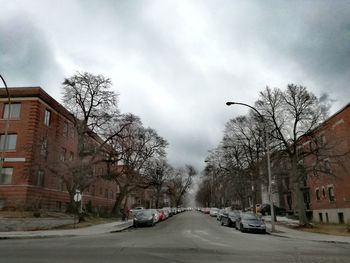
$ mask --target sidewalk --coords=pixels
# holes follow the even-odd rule
[[[267,230],[271,235],[289,238],[299,239],[303,240],[312,241],[324,242],[337,243],[346,243],[350,244],[350,237],[324,234],[313,233],[292,229],[285,226],[278,225],[276,224],[275,226],[276,232],[271,232],[271,226],[270,222],[266,222]]]
[[[0,239],[11,239],[34,238],[45,238],[62,237],[85,236],[95,235],[102,234],[117,232],[127,229],[133,225],[133,220],[127,221],[118,221],[110,223],[96,225],[84,228],[75,229],[55,230],[26,231],[2,232],[0,232]]]

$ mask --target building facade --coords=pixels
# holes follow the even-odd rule
[[[345,223],[350,222],[350,128],[350,103],[321,124],[313,133],[312,140],[309,136],[302,140],[302,151],[307,152],[313,152],[309,157],[306,153],[304,160],[307,170],[307,184],[309,188],[309,195],[312,213],[312,218],[314,222]]]
[[[51,168],[61,162],[73,162],[77,155],[77,137],[73,124],[74,116],[60,104],[39,87],[32,87],[28,88],[9,88],[11,108],[4,88],[0,90],[0,148],[1,152],[0,193],[0,209],[42,209],[58,211],[65,211],[70,200],[65,183],[58,174],[53,172]],[[98,211],[107,211],[111,209],[118,193],[118,188],[115,183],[98,177],[87,187],[82,196],[83,207]],[[8,120],[9,126],[5,127]],[[8,135],[5,140],[6,130]]]

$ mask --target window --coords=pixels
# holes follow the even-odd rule
[[[17,134],[8,134],[6,137],[6,145],[5,142],[5,135],[3,134],[1,135],[0,136],[0,149],[3,150],[15,150],[16,148]]]
[[[61,161],[65,161],[66,159],[66,149],[62,147],[60,153],[59,161],[60,160]]]
[[[73,138],[75,137],[75,130],[74,126],[69,126],[71,127],[68,127],[70,137]]]
[[[325,199],[326,195],[325,189],[326,188],[322,187],[322,194]]]
[[[9,118],[10,119],[18,119],[20,118],[21,104],[22,103],[11,103],[10,109],[10,117],[9,114],[9,104],[5,104],[4,107],[3,114],[3,118],[5,119]]]
[[[39,170],[37,174],[37,186],[42,186],[40,187],[44,186],[44,171],[40,170]]]
[[[47,156],[48,150],[48,142],[47,138],[43,138],[43,140],[41,146],[40,154],[43,156]]]
[[[108,189],[105,189],[105,198],[109,199],[108,198]]]
[[[46,109],[45,112],[44,120],[44,124],[47,126],[50,126],[51,113],[50,111]]]
[[[316,192],[316,200],[318,200],[319,202],[320,198],[320,191],[317,187]]]
[[[330,202],[334,202],[335,201],[335,197],[334,190],[333,186],[329,186],[331,187],[328,187],[328,191],[329,199]]]
[[[69,161],[73,161],[74,159],[74,154],[71,150],[69,153]]]
[[[68,122],[64,122],[63,133],[64,136],[67,137],[69,132],[69,127]]]
[[[5,167],[1,169],[0,180],[0,184],[11,184],[12,180],[13,168],[7,168]]]

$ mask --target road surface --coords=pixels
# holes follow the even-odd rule
[[[320,263],[325,262],[350,262],[350,244],[343,244],[300,240],[269,235],[242,233],[232,228],[220,226],[216,219],[197,212],[186,212],[173,217],[152,227],[130,229],[123,232],[83,237],[51,238],[43,239],[0,240],[0,263],[7,263],[18,262],[35,263],[47,262],[51,263],[62,262],[68,263],[79,262],[148,262],[152,263],[179,262],[281,262],[285,263],[294,262]]]

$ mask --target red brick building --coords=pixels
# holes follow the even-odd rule
[[[12,208],[17,209],[43,209],[61,211],[65,211],[66,207],[69,202],[69,195],[62,180],[47,167],[58,162],[71,162],[77,155],[77,142],[76,133],[72,122],[73,116],[60,104],[39,87],[32,87],[28,88],[9,88],[11,100],[11,111],[6,145],[4,145],[5,129],[9,106],[5,89],[0,89],[0,145],[1,155],[4,159],[0,175],[0,209]],[[118,193],[118,188],[113,182],[97,178],[83,194],[83,206],[88,206],[96,210],[110,210]]]
[[[314,139],[307,138],[303,140],[303,151],[312,153],[316,143],[319,147],[318,154],[313,154],[304,158],[306,166],[313,169],[308,169],[307,184],[309,188],[309,192],[313,221],[320,222],[341,223],[345,223],[350,221],[350,125],[350,103],[329,118],[317,128],[312,136]]]
[[[303,192],[306,214],[309,219],[316,222],[345,223],[350,221],[350,103],[343,108],[331,116],[309,134],[301,137],[297,149],[298,158],[299,158],[298,168],[300,179],[303,180],[301,188]],[[271,155],[272,165],[272,175],[275,183],[273,186],[274,197],[274,202],[278,207],[282,207],[290,214],[296,214],[296,203],[292,176],[291,171],[292,167],[288,156],[282,152],[276,152]],[[267,189],[266,186],[263,191],[263,202],[268,202]]]

